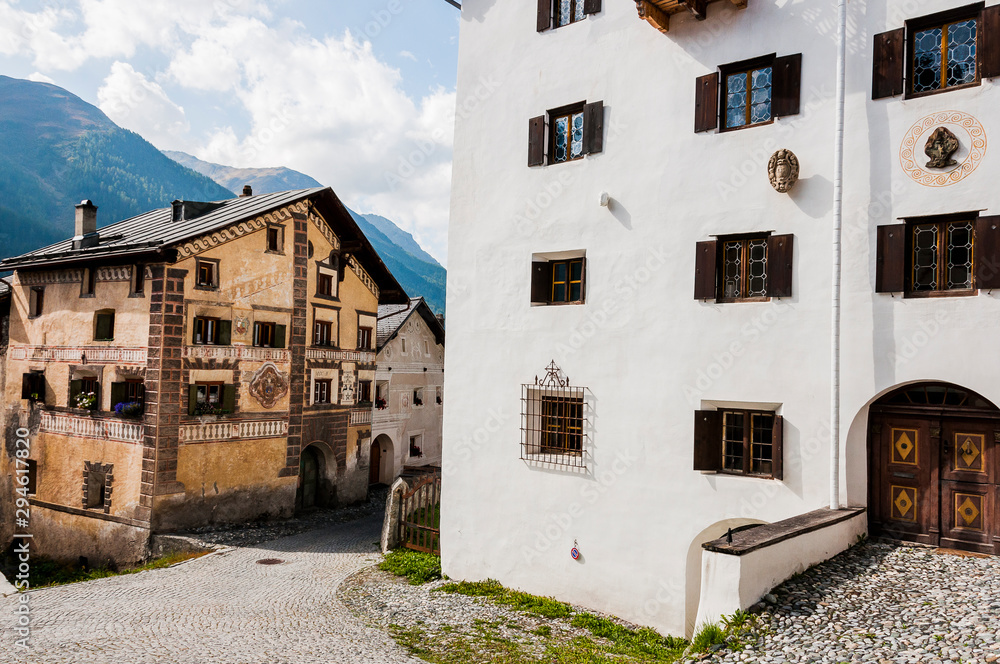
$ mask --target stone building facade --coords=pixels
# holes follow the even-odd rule
[[[145,557],[150,534],[215,523],[290,516],[297,508],[358,501],[366,498],[372,403],[363,388],[375,380],[374,332],[379,302],[407,302],[407,298],[334,193],[326,188],[237,198],[213,203],[183,202],[96,230],[96,209],[88,200],[78,206],[76,238],[4,261],[0,267],[12,270],[11,340],[6,359],[5,414],[9,425],[30,428],[32,469],[31,526],[37,549],[54,558],[129,561]]]
[[[423,298],[414,298],[406,305],[380,305],[378,319],[376,388],[370,464],[370,483],[392,484],[406,466],[439,466],[441,461],[441,438],[444,396],[444,332],[442,321],[435,316]]]

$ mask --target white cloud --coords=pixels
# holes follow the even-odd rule
[[[159,84],[149,80],[129,64],[116,61],[111,68],[111,72],[98,91],[99,106],[110,119],[122,126],[138,133],[152,143],[162,148],[174,148],[183,147],[190,129],[183,108],[172,102]]]
[[[417,58],[412,52],[405,50],[399,52],[399,55],[404,58],[409,59],[415,62],[417,61]]]
[[[51,84],[55,85],[55,81],[51,78],[37,71],[27,76],[27,80]]]

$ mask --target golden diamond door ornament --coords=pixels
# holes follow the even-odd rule
[[[984,440],[984,436],[979,434],[963,434],[959,433],[955,435],[955,445],[956,453],[955,466],[956,470],[971,470],[980,472],[984,472],[982,451]]]
[[[911,465],[918,465],[916,441],[918,434],[917,430],[897,429],[892,429],[892,436],[893,443],[892,452],[892,463]]]
[[[892,517],[898,520],[916,522],[916,489],[909,487],[891,486],[893,500],[892,504],[894,508]]]
[[[956,517],[955,522],[957,526],[967,528],[978,530],[982,530],[982,524],[979,523],[981,514],[981,496],[957,493],[955,496],[956,508]]]

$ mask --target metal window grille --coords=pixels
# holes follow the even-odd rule
[[[560,368],[553,362],[546,368],[546,375],[542,380],[536,376],[534,384],[522,384],[521,443],[521,459],[529,462],[575,468],[586,468],[586,456],[588,447],[587,404],[585,397],[586,388],[570,385],[569,379],[562,376]]]

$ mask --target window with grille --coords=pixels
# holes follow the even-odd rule
[[[527,461],[581,468],[586,467],[587,407],[584,388],[571,385],[555,364],[551,363],[543,380],[536,377],[535,383],[522,385],[522,435],[521,458]]]
[[[725,88],[724,96],[725,104],[725,129],[731,129],[770,122],[772,118],[772,86],[773,70],[771,65],[744,70],[724,72]]]
[[[911,93],[916,95],[979,83],[979,72],[977,64],[979,22],[977,16],[968,16],[957,20],[945,21],[930,25],[923,25],[913,30],[910,46],[911,78]]]
[[[589,102],[580,102],[550,110],[545,114],[529,120],[528,166],[552,165],[581,159],[590,154],[603,153],[604,127],[604,110],[603,101]]]
[[[563,27],[584,20],[588,15],[600,13],[602,6],[602,0],[537,0],[537,31],[542,32],[554,28]]]
[[[769,124],[775,119],[799,114],[801,105],[802,65],[802,53],[778,57],[776,53],[751,59],[719,66],[716,71],[697,78],[695,96],[695,133],[719,129],[724,132]]]
[[[974,266],[975,222],[970,219],[958,221],[947,221],[927,223],[914,223],[909,226],[910,291],[915,294],[942,291],[971,291],[974,287]]]

